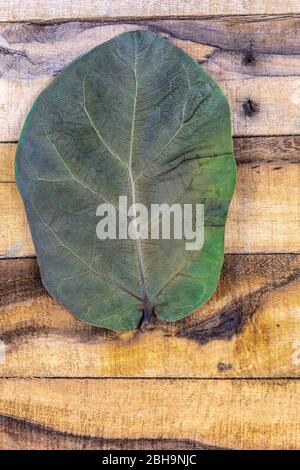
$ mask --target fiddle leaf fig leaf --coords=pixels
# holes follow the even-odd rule
[[[185,53],[157,35],[146,31],[136,31],[123,34],[97,47],[68,66],[37,98],[26,120],[17,150],[16,167],[17,184],[23,199],[37,255],[43,283],[50,294],[82,321],[116,331],[126,331],[147,323],[153,314],[166,321],[174,322],[193,312],[210,298],[216,287],[224,257],[224,230],[228,209],[235,187],[236,167],[233,155],[229,104],[215,82]]]

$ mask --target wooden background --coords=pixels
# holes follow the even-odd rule
[[[0,340],[5,357],[0,364],[0,449],[200,449],[223,448],[250,449],[300,449],[300,65],[300,0],[72,0],[0,0]],[[224,90],[231,104],[235,152],[238,165],[238,182],[226,230],[226,258],[219,285],[212,299],[189,318],[172,325],[155,320],[146,331],[118,335],[80,323],[46,294],[41,284],[33,247],[22,204],[15,185],[13,166],[16,145],[22,124],[35,97],[69,62],[92,47],[122,32],[141,28],[155,31],[185,50],[205,68]]]

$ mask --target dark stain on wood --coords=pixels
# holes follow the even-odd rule
[[[9,344],[13,342],[19,343],[21,341],[26,343],[26,338],[31,338],[37,336],[42,336],[48,334],[48,329],[45,327],[38,327],[34,325],[29,325],[21,327],[15,328],[11,330],[3,332],[0,332],[0,340],[4,342],[5,344]]]
[[[220,362],[219,364],[218,362],[218,371],[223,372],[224,372],[228,371],[232,369],[232,365],[227,363]]]
[[[294,163],[299,165],[300,161],[300,136],[280,136],[276,137],[260,137],[234,138],[234,152],[238,165],[257,164],[263,163],[284,164]]]
[[[254,294],[249,294],[227,308],[209,318],[204,320],[192,327],[177,334],[177,336],[187,338],[196,342],[201,345],[203,345],[214,340],[230,340],[235,335],[240,333],[245,324],[255,313],[259,306],[259,301],[262,294],[261,291]]]
[[[129,450],[170,450],[221,450],[221,448],[192,440],[184,439],[146,438],[134,439],[124,438],[120,439],[116,438],[104,438],[59,431],[28,420],[7,415],[1,413],[0,418],[0,434],[4,432],[11,448],[17,448],[20,450],[32,449],[49,450],[72,449],[85,450],[120,450],[124,449]]]
[[[257,103],[253,100],[249,98],[242,104],[242,107],[245,115],[248,117],[252,117],[258,113],[260,109],[260,107],[258,103]]]
[[[136,26],[136,28],[145,27],[154,31],[160,33],[180,39],[213,46],[226,51],[242,51],[245,56],[255,50],[255,56],[259,53],[274,54],[298,54],[300,45],[299,31],[300,23],[300,17],[296,15],[242,15],[230,16],[187,19],[124,20],[114,21],[78,21],[19,23],[2,23],[0,30],[1,35],[9,45],[34,42],[44,43],[57,42],[63,42],[73,38],[89,29],[106,26],[110,24],[128,24]]]
[[[78,324],[74,325],[74,328],[57,328],[45,325],[37,325],[32,322],[21,326],[1,332],[1,326],[0,329],[0,340],[6,344],[7,348],[7,353],[10,353],[18,349],[20,346],[28,343],[35,338],[48,337],[52,337],[71,338],[80,343],[97,344],[101,339],[120,340],[120,336],[116,333],[100,328],[87,325],[77,320]],[[66,315],[71,315],[66,309],[64,313]]]
[[[29,298],[35,298],[40,296],[44,294],[44,287],[39,279],[29,279],[27,280],[21,280],[9,282],[4,282],[0,284],[0,307],[3,307],[9,304],[16,302],[20,302],[25,300]]]
[[[242,64],[246,66],[255,66],[257,62],[257,60],[254,54],[252,48],[250,48],[245,54],[242,60]]]
[[[248,323],[259,308],[265,296],[270,292],[276,289],[283,287],[296,280],[300,277],[300,268],[298,267],[289,273],[288,264],[286,266],[287,272],[285,273],[280,270],[280,266],[277,267],[278,270],[277,277],[256,290],[235,300],[228,306],[222,309],[214,315],[186,329],[183,327],[177,334],[177,336],[186,338],[196,342],[200,345],[202,345],[214,340],[229,340],[241,332],[244,327]],[[266,270],[268,268],[266,263]]]
[[[222,51],[231,52],[241,51],[244,55],[255,50],[255,55],[260,54],[277,54],[287,55],[299,54],[300,38],[298,33],[300,25],[300,17],[288,15],[265,15],[253,16],[249,15],[241,16],[237,16],[202,18],[192,19],[143,21],[141,23],[156,32],[162,32],[178,39],[190,41],[215,47]]]
[[[8,259],[0,260],[0,307],[4,307],[12,303],[22,302],[28,298],[34,298],[44,294],[44,289],[41,282],[38,266],[36,259],[27,259]]]
[[[198,321],[202,318],[201,311],[205,306],[199,309],[199,314],[172,324],[154,319],[147,329],[149,331],[160,329],[164,335],[184,337],[195,341],[199,344],[204,344],[210,341],[223,339],[230,340],[234,335],[239,334],[247,323],[257,311],[263,299],[270,291],[284,286],[298,278],[300,271],[300,255],[226,255],[219,286],[215,295],[220,299],[230,288],[233,293],[233,300],[218,311],[212,306],[212,315],[204,320]],[[123,339],[122,335],[100,328],[87,325],[77,320],[67,321],[65,325],[61,327],[53,325],[51,321],[47,324],[40,322],[38,316],[26,318],[19,324],[10,327],[5,320],[1,328],[1,309],[0,311],[0,339],[6,343],[9,353],[35,337],[45,337],[52,336],[69,337],[81,343],[97,343],[104,339],[128,344],[135,341],[142,333],[138,331],[132,333],[129,338]],[[4,260],[0,262],[0,285],[2,306],[41,296],[50,297],[43,288],[38,276],[36,260],[29,259],[25,260]],[[260,287],[244,296],[238,286],[240,279],[248,279],[250,283],[253,276],[262,278]],[[1,284],[1,273],[4,277],[5,267],[9,281]],[[72,316],[66,309],[62,314]],[[209,303],[215,302],[214,297]],[[192,322],[190,318],[195,318]],[[7,284],[10,288],[6,288]]]
[[[99,21],[68,21],[54,24],[4,23],[0,25],[0,33],[5,45],[0,46],[0,74],[2,78],[31,79],[41,76],[55,76],[75,58],[75,51],[62,53],[60,46],[56,49],[58,54],[45,52],[40,47],[40,52],[32,51],[26,45],[30,43],[38,43],[42,44],[55,43],[61,43],[75,40],[80,43],[80,35],[91,29],[103,29],[109,25],[128,25],[153,31],[168,39],[172,38],[209,46],[213,48],[200,62],[208,62],[225,53],[233,60],[232,65],[234,71],[240,74],[270,76],[300,76],[297,67],[293,66],[289,67],[283,66],[280,71],[269,66],[268,61],[272,56],[290,56],[295,59],[299,53],[300,42],[298,32],[300,27],[300,18],[289,16],[266,16],[262,15],[258,21],[256,17],[245,16],[193,19],[135,20],[103,22]],[[240,54],[239,65],[234,61],[232,56]],[[260,67],[254,67],[257,63],[257,56],[264,58],[260,62]]]

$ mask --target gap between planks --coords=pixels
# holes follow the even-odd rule
[[[10,376],[0,376],[0,384],[2,380],[48,380],[66,380],[70,381],[74,380],[95,381],[111,380],[122,381],[194,381],[244,381],[271,382],[278,382],[282,381],[286,382],[293,381],[300,381],[300,376],[274,377],[271,376],[267,377],[253,377],[249,376],[239,377],[213,377],[205,376],[201,377],[181,376],[164,376],[166,377],[158,376],[140,376],[142,377],[134,376],[83,376],[53,376],[49,375],[39,376],[21,376],[14,375]]]
[[[163,16],[159,15],[155,16],[125,16],[107,17],[103,16],[85,17],[84,16],[64,18],[40,19],[27,19],[3,20],[0,17],[0,25],[3,24],[13,25],[18,24],[40,26],[51,26],[67,24],[74,22],[83,23],[87,22],[92,23],[99,23],[105,25],[109,25],[128,24],[148,22],[175,20],[187,20],[192,21],[207,20],[220,21],[232,18],[250,19],[258,22],[266,19],[271,20],[294,18],[300,18],[300,8],[299,12],[289,13],[270,14],[260,13],[255,14],[243,13],[230,14],[202,15],[173,15]]]
[[[230,0],[204,0],[200,2],[196,0],[166,0],[162,2],[155,0],[132,0],[128,3],[121,0],[102,0],[101,2],[93,0],[75,0],[71,2],[64,0],[57,2],[53,0],[2,0],[0,16],[0,21],[46,21],[74,19],[80,18],[89,19],[115,20],[134,18],[152,19],[160,17],[165,18],[192,18],[197,17],[237,15],[278,14],[294,14],[300,12],[298,0],[288,0],[281,2],[274,0],[254,0],[250,1]]]
[[[274,138],[298,138],[300,137],[300,133],[298,134],[287,134],[289,133],[281,135],[273,134],[268,134],[262,135],[264,134],[238,135],[232,134],[232,138],[237,140],[240,139],[245,139],[249,140],[253,139]],[[8,141],[0,141],[0,145],[14,145],[18,146],[19,140],[10,140]]]

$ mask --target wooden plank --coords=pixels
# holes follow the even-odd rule
[[[234,135],[286,135],[299,133],[300,123],[299,109],[300,97],[300,57],[298,53],[300,45],[300,16],[268,17],[243,16],[212,19],[188,20],[164,20],[105,24],[98,22],[72,22],[52,25],[24,24],[0,24],[0,66],[1,70],[0,89],[0,141],[17,141],[23,123],[34,99],[52,79],[56,74],[77,57],[90,49],[122,32],[144,28],[158,32],[193,56],[211,75],[217,81],[228,97],[231,105]]]
[[[235,141],[235,153],[238,164],[237,185],[235,195],[231,204],[225,235],[225,249],[227,253],[244,253],[263,252],[267,253],[294,252],[299,252],[300,246],[300,158],[299,150],[300,138],[285,137],[281,138],[239,139]]]
[[[179,0],[167,0],[163,2],[156,0],[104,0],[100,2],[96,0],[73,0],[72,2],[65,0],[1,0],[0,21],[29,21],[79,19],[83,18],[88,19],[102,18],[102,19],[125,18],[169,17],[176,16],[182,17],[216,15],[261,14],[300,13],[299,2],[295,0],[288,0],[283,3],[276,0],[247,0],[242,2],[238,0],[204,0],[200,2],[196,0],[187,0],[183,2]]]
[[[174,324],[170,324],[154,319],[146,332],[136,331],[123,334],[118,334],[84,324],[77,320],[46,293],[40,282],[37,265],[34,259],[4,260],[0,262],[0,339],[5,350],[5,357],[0,365],[0,377],[57,377],[211,377],[215,378],[232,377],[298,377],[300,372],[300,255],[227,255],[218,288],[212,299],[188,318]]]
[[[35,253],[27,220],[23,204],[15,183],[0,183],[0,212],[1,216],[0,221],[0,257],[34,256]]]
[[[238,181],[235,195],[230,208],[228,220],[226,228],[225,249],[227,253],[282,252],[299,252],[300,248],[300,182],[300,137],[277,137],[275,138],[240,138],[234,140],[235,155],[238,163]],[[21,199],[14,183],[3,183],[3,181],[14,181],[14,176],[12,170],[15,150],[15,146],[1,144],[0,149],[0,159],[2,171],[4,176],[0,178],[0,257],[34,256],[34,250]]]
[[[15,181],[14,172],[14,165],[16,146],[15,144],[6,144],[0,143],[0,183],[10,183]]]
[[[167,439],[172,448],[201,448],[210,447],[238,449],[298,449],[300,445],[300,381],[248,381],[180,380],[130,380],[14,380],[1,380],[0,389],[0,445],[1,449],[62,448],[147,448],[150,441],[157,450]]]

